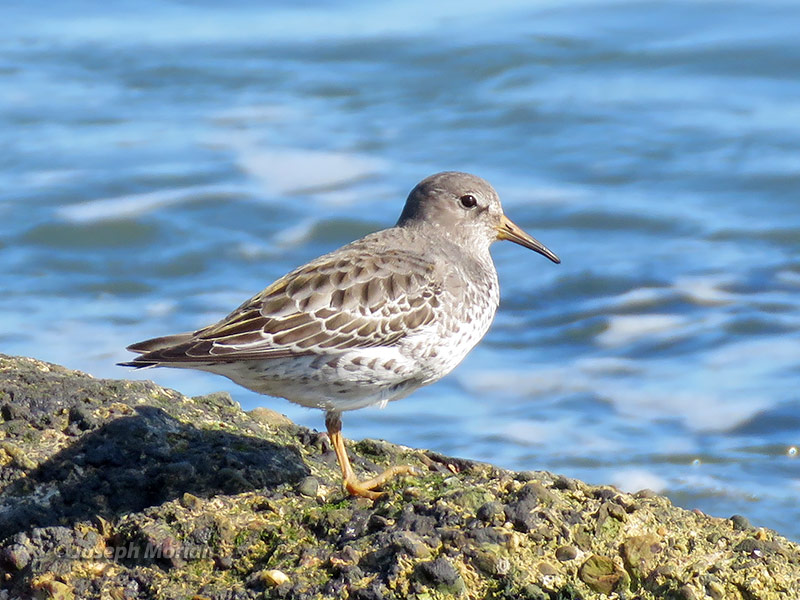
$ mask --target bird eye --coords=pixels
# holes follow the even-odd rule
[[[477,200],[472,194],[467,194],[460,197],[459,200],[460,203],[463,208],[468,209],[474,208],[477,204]]]

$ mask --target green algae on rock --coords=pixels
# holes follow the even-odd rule
[[[743,518],[721,519],[678,508],[650,491],[632,495],[544,472],[515,473],[488,465],[369,440],[350,446],[355,468],[364,476],[400,462],[421,468],[423,476],[394,482],[387,496],[375,502],[346,497],[327,437],[299,426],[265,408],[246,413],[226,394],[189,398],[147,382],[101,380],[38,360],[0,356],[0,599],[32,596],[58,598],[207,598],[217,600],[272,598],[437,599],[441,598],[586,599],[598,598],[732,600],[800,598],[800,548],[770,530],[749,526]]]

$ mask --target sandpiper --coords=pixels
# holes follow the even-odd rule
[[[422,386],[435,382],[454,369],[487,332],[499,305],[498,278],[489,250],[495,240],[510,240],[559,263],[559,257],[504,216],[498,195],[485,179],[463,172],[442,172],[424,179],[411,191],[396,226],[366,236],[293,270],[213,325],[194,331],[147,340],[127,347],[141,356],[120,365],[140,368],[158,366],[200,369],[222,375],[251,390],[325,411],[327,430],[341,470],[345,489],[353,495],[376,499],[382,493],[373,490],[397,475],[414,473],[410,466],[394,466],[370,480],[359,481],[350,464],[341,432],[341,412],[400,399]]]

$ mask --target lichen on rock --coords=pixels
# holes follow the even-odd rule
[[[325,435],[298,426],[267,408],[245,413],[226,393],[190,398],[148,382],[104,380],[32,359],[0,355],[0,600],[22,597],[159,599],[342,598],[369,600],[410,598],[577,599],[610,598],[727,600],[800,598],[800,548],[770,530],[753,527],[743,518],[721,519],[675,507],[652,491],[632,495],[544,472],[515,473],[489,465],[369,440],[350,445],[354,466],[363,477],[397,463],[416,465],[424,474],[392,483],[387,495],[375,502],[345,496],[339,472]]]

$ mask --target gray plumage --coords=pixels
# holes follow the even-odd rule
[[[498,277],[488,249],[496,239],[510,239],[559,262],[556,256],[505,218],[496,192],[484,179],[466,173],[444,172],[425,179],[412,190],[396,226],[372,234],[318,258],[284,276],[217,323],[193,332],[163,337],[132,344],[128,349],[141,355],[123,365],[137,367],[163,366],[199,369],[221,374],[252,390],[336,413],[401,398],[420,386],[432,383],[451,371],[482,338],[490,326],[499,303]]]

